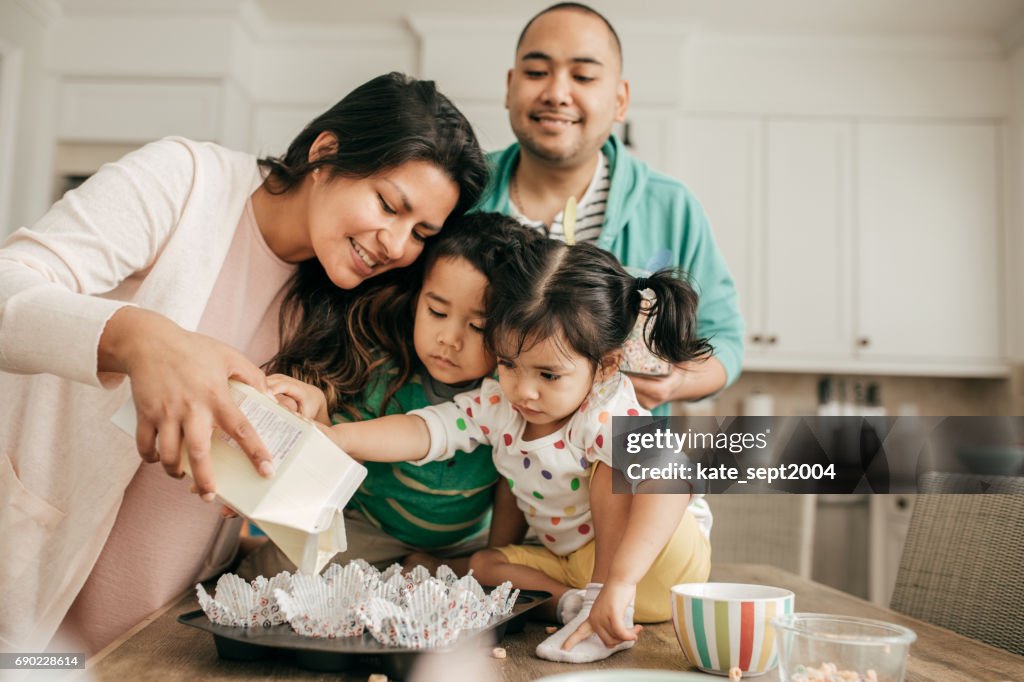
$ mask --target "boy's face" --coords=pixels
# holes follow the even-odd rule
[[[538,17],[528,29],[516,53],[516,62],[508,75],[506,102],[511,126],[525,153],[560,167],[571,167],[593,162],[594,156],[610,135],[614,122],[624,120],[629,100],[628,84],[621,79],[621,60],[612,35],[605,24],[597,17],[576,10],[556,10]]]
[[[459,384],[479,379],[491,373],[495,367],[495,358],[485,350],[483,331],[485,322],[484,298],[488,279],[464,258],[440,258],[429,268],[417,299],[414,328],[414,347],[418,357],[433,378],[446,384]]]

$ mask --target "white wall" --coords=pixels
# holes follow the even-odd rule
[[[52,157],[53,104],[56,93],[56,81],[46,73],[44,66],[45,46],[49,36],[48,28],[59,16],[59,8],[48,0],[4,0],[0,6],[0,130],[0,237],[37,217],[48,204]]]
[[[259,153],[282,153],[292,137],[306,122],[367,77],[397,69],[434,80],[472,119],[486,148],[500,147],[512,140],[502,102],[506,72],[526,12],[484,17],[439,15],[412,3],[406,20],[369,23],[287,23],[269,21],[246,0],[125,2],[98,0],[68,3],[65,12],[38,12],[51,4],[19,0],[0,0],[0,45],[14,50],[21,63],[15,146],[0,148],[0,211],[5,189],[11,204],[0,233],[32,220],[48,205],[52,190],[52,161],[57,143],[136,144],[168,134],[184,134]],[[1024,359],[1024,307],[1015,292],[1024,291],[1024,280],[1016,264],[1024,261],[1024,53],[1006,54],[995,38],[964,38],[796,35],[730,32],[648,16],[644,21],[616,20],[625,49],[626,75],[633,84],[632,130],[638,154],[660,169],[672,168],[670,145],[674,122],[691,117],[739,117],[753,122],[794,118],[848,121],[942,120],[1008,123],[1006,196],[1008,299],[1006,307],[1011,352]],[[0,136],[5,122],[0,100]],[[627,8],[611,16],[630,17]],[[17,172],[6,172],[4,158]],[[0,94],[8,102],[8,83]]]
[[[1010,334],[1009,352],[1012,360],[1019,365],[1024,365],[1024,273],[1021,266],[1024,262],[1024,40],[1010,56],[1008,81],[1010,89],[1012,113],[1008,136],[1010,143],[1006,189],[1006,203],[1008,220],[1011,227],[1008,236],[1007,261],[1009,300],[1008,318]],[[1018,379],[1020,394],[1018,398],[1020,406],[1024,409],[1024,370]]]

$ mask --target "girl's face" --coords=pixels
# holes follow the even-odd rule
[[[424,161],[413,161],[366,178],[330,177],[325,167],[307,178],[311,183],[307,207],[309,241],[313,252],[334,284],[342,289],[352,289],[366,279],[412,263],[422,251],[425,239],[436,234],[457,203],[459,192],[457,184],[437,166]]]
[[[577,353],[556,338],[547,338],[522,351],[515,359],[498,357],[499,382],[513,409],[521,415],[529,425],[525,435],[530,439],[540,438],[555,432],[568,422],[590,393],[595,380],[595,366],[589,359]]]
[[[491,373],[495,366],[495,358],[485,350],[483,332],[485,321],[484,300],[488,279],[464,258],[440,258],[429,268],[417,299],[414,326],[414,347],[418,357],[433,378],[444,383],[455,385],[479,379]]]

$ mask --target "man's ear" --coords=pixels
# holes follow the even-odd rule
[[[308,162],[313,162],[325,157],[328,157],[336,154],[338,150],[338,139],[332,132],[324,131],[319,134],[310,147],[308,158]]]
[[[623,350],[620,348],[609,352],[603,357],[598,368],[598,377],[601,381],[607,379],[619,370],[623,357]]]
[[[615,122],[621,122],[625,121],[630,101],[630,90],[629,83],[626,79],[621,79],[616,90],[616,97]]]
[[[505,98],[504,105],[507,111],[509,108],[509,103],[511,83],[513,76],[514,69],[510,68],[507,73],[506,86],[506,93]]]

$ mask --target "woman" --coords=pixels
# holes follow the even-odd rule
[[[218,572],[231,560],[237,545],[237,522],[223,523],[217,508],[189,495],[178,453],[187,444],[196,492],[210,502],[216,490],[206,452],[214,424],[236,438],[263,476],[274,472],[270,456],[231,400],[226,380],[233,377],[267,390],[261,366],[302,333],[306,294],[343,304],[347,297],[303,288],[311,280],[347,290],[383,272],[411,264],[448,219],[475,204],[486,182],[486,165],[469,123],[431,83],[392,74],[368,81],[306,127],[281,159],[258,159],[212,145],[172,137],[147,146],[104,168],[77,190],[66,195],[33,228],[16,231],[0,251],[0,371],[5,414],[0,423],[0,601],[0,648],[9,651],[42,651],[59,626],[93,652],[196,581]],[[108,420],[130,394],[139,413],[135,445]],[[147,462],[160,462],[172,479],[132,457],[134,447]]]

